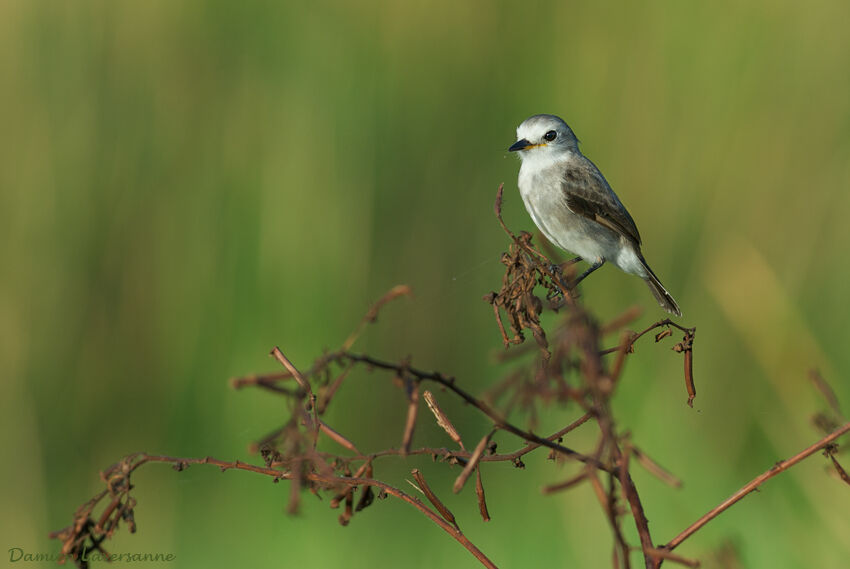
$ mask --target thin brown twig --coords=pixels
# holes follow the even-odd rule
[[[850,431],[850,421],[812,445],[801,451],[789,459],[783,460],[778,462],[768,470],[761,474],[745,485],[731,496],[705,514],[665,545],[663,549],[670,551],[674,549],[709,522],[750,493],[756,490],[769,479],[787,470],[822,449],[831,444],[840,437]]]
[[[437,423],[461,449],[465,449],[461,436],[448,417],[441,409],[432,393],[426,389],[423,394],[424,398],[429,409],[435,418]]]
[[[647,519],[635,485],[629,472],[629,461],[630,453],[628,447],[622,455],[619,467],[619,481],[626,499],[629,503],[638,533],[645,559],[647,569],[655,569],[661,565],[657,558],[650,555],[648,551],[653,548],[653,544]]]
[[[345,448],[357,454],[361,453],[352,442],[340,433],[329,426],[322,420],[319,420],[319,425],[321,432]]]
[[[416,425],[416,421],[418,413],[419,389],[418,382],[410,382],[407,383],[409,391],[408,398],[408,408],[401,446],[403,455],[407,454],[411,447],[413,435]]]
[[[654,323],[643,330],[633,335],[627,345],[627,349],[631,350],[632,346],[642,337],[653,330],[662,327],[670,326],[678,329],[684,333],[687,334],[695,332],[696,328],[689,328],[682,326],[669,318],[665,318]],[[599,355],[604,355],[616,352],[622,349],[621,344],[613,347],[601,350]]]
[[[407,285],[396,285],[377,301],[373,304],[361,320],[357,327],[343,343],[342,348],[343,351],[349,350],[362,333],[364,328],[369,324],[375,322],[382,307],[389,302],[402,296],[412,296],[412,289]]]
[[[597,472],[590,468],[586,468],[587,477],[604,513],[608,521],[614,536],[615,546],[615,551],[619,550],[624,569],[630,569],[631,565],[629,554],[630,548],[623,535],[619,522],[616,503],[613,496],[606,492],[602,485]]]
[[[682,481],[669,471],[656,462],[639,448],[630,443],[626,443],[632,455],[644,469],[664,483],[675,488],[680,488],[682,485]]]
[[[416,481],[420,490],[434,506],[446,521],[452,524],[456,529],[460,529],[453,514],[433,492],[419,469],[412,469],[412,475]]]
[[[542,494],[550,494],[563,491],[571,488],[585,481],[588,477],[588,472],[584,468],[581,472],[565,481],[558,483],[549,485],[542,488]]]
[[[606,355],[612,353],[618,353],[617,370],[622,366],[622,360],[626,353],[631,352],[635,343],[642,337],[651,331],[663,327],[664,331],[656,336],[656,342],[669,335],[670,327],[678,329],[685,334],[682,341],[673,346],[673,350],[683,354],[684,377],[688,396],[687,403],[691,408],[696,395],[696,390],[693,373],[693,344],[696,332],[696,327],[689,328],[682,326],[668,318],[659,321],[632,336],[624,342],[617,346],[601,350],[599,355]]]
[[[283,393],[289,395],[293,395],[292,391],[279,387],[275,383],[283,379],[291,379],[292,375],[287,371],[282,372],[278,372],[266,374],[245,376],[231,379],[230,384],[235,389],[239,389],[250,386],[254,386]]]
[[[839,478],[844,482],[850,486],[850,475],[837,460],[832,452],[829,452],[828,455],[830,459]]]
[[[333,382],[320,392],[320,396],[317,404],[318,408],[318,413],[324,413],[337,391],[345,380],[355,365],[350,364],[341,371]]]
[[[482,478],[481,467],[476,470],[476,492],[479,508],[479,512],[484,522],[490,521],[490,515],[488,510]]]
[[[843,417],[835,392],[823,377],[818,370],[812,368],[809,372],[809,377],[815,387],[825,400],[830,408],[837,417]]]
[[[471,455],[466,465],[457,478],[453,486],[454,493],[458,493],[462,489],[473,470],[477,469],[480,460],[489,442],[495,431],[493,430],[480,440]]]
[[[456,527],[445,520],[419,500],[394,487],[375,479],[365,478],[326,476],[315,473],[304,473],[303,479],[331,485],[364,486],[374,486],[414,507],[430,519],[465,548],[487,568],[497,569],[496,565],[482,552]],[[139,453],[126,458],[133,461],[125,474],[128,475],[146,463],[169,463],[184,469],[187,465],[198,464],[207,464],[218,466],[222,471],[231,470],[243,470],[271,477],[275,480],[297,480],[299,475],[271,468],[254,465],[237,460],[230,462],[209,457],[201,458],[182,458],[160,455],[149,455],[145,453]],[[55,537],[61,532],[53,532],[50,536]]]
[[[282,364],[296,381],[301,389],[308,395],[312,394],[312,389],[309,383],[304,376],[281,351],[276,345],[271,352],[271,355]]]

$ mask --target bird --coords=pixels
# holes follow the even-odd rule
[[[595,164],[581,153],[578,146],[579,142],[573,131],[562,118],[550,114],[539,114],[530,117],[521,123],[516,130],[518,140],[507,150],[517,153],[522,160],[517,183],[526,209],[536,225],[548,240],[560,248],[578,255],[572,262],[583,260],[591,266],[572,283],[573,287],[606,262],[613,264],[626,273],[637,275],[645,281],[660,306],[670,313],[678,316],[682,314],[679,306],[649,266],[641,251],[641,238],[634,220]]]

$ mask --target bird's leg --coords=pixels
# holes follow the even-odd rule
[[[564,271],[565,269],[582,260],[582,257],[578,256],[563,263],[552,263],[549,267],[549,269],[552,274],[560,283],[564,290],[570,290],[570,295],[575,298],[577,295],[577,291],[575,291],[575,285],[578,281],[571,285],[564,277]],[[579,278],[579,280],[591,272],[589,271]]]
[[[582,257],[578,256],[574,258],[564,262],[559,265],[562,269],[572,265],[578,262],[582,261]]]
[[[604,264],[605,260],[603,259],[599,259],[594,263],[585,271],[579,276],[576,279],[571,285],[572,288],[574,288],[584,279],[591,273],[599,268]]]
[[[550,271],[554,274],[562,274],[564,269],[582,260],[582,257],[578,256],[562,263],[552,263],[550,266]]]

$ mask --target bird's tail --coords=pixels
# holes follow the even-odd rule
[[[648,275],[644,279],[653,295],[656,299],[661,307],[668,312],[677,316],[682,316],[681,310],[674,299],[665,288],[643,258],[641,259]]]

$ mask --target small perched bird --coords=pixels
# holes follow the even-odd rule
[[[559,117],[540,113],[527,119],[517,127],[517,141],[507,150],[519,153],[522,162],[518,178],[519,189],[526,208],[536,225],[550,241],[559,247],[579,255],[574,261],[584,260],[592,265],[573,282],[573,287],[608,260],[627,273],[634,274],[643,278],[660,305],[670,313],[681,316],[681,312],[676,302],[649,267],[640,250],[641,238],[633,219],[596,166],[579,151],[577,138],[569,126]]]

